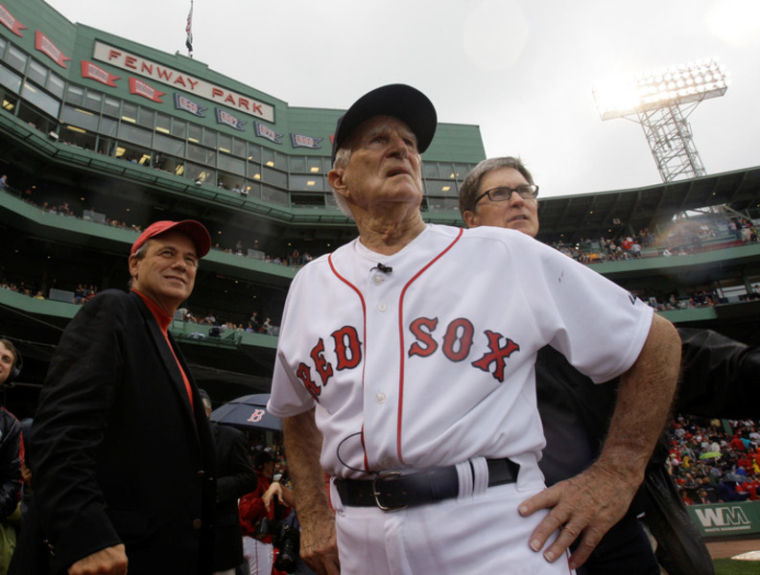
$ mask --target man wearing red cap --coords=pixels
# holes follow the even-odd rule
[[[149,226],[132,246],[129,258],[130,293],[114,290],[103,291],[84,306],[67,327],[52,358],[31,435],[32,471],[40,527],[50,552],[51,572],[75,575],[89,573],[118,574],[165,573],[202,574],[211,573],[212,515],[214,507],[213,442],[197,387],[168,329],[175,311],[192,293],[199,261],[210,249],[210,235],[201,222],[189,221],[158,221]]]

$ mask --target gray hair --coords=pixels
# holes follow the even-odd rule
[[[342,147],[337,150],[334,162],[333,163],[333,169],[340,169],[347,165],[351,157],[352,151],[349,147]],[[350,210],[348,204],[343,196],[339,194],[333,189],[332,192],[334,198],[341,212],[353,220],[353,215]]]
[[[129,260],[133,257],[139,260],[143,259],[147,254],[148,247],[151,242],[153,238],[150,238],[143,243],[134,253],[130,255]],[[134,280],[131,276],[128,282],[128,289],[132,290]]]
[[[505,168],[512,168],[516,170],[525,177],[529,184],[534,184],[532,176],[519,158],[509,156],[505,157],[489,158],[478,163],[466,177],[459,190],[459,209],[462,216],[466,210],[473,210],[475,206],[475,199],[480,191],[480,187],[483,177],[488,173],[495,170]]]

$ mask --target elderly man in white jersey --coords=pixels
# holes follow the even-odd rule
[[[380,87],[360,97],[338,121],[333,143],[333,168],[327,177],[340,207],[355,220],[360,237],[303,267],[292,283],[284,311],[269,409],[284,420],[285,443],[302,531],[301,555],[319,574],[526,573],[533,575],[567,574],[582,563],[607,529],[623,515],[639,483],[671,402],[679,365],[679,340],[672,325],[615,284],[517,231],[484,227],[472,230],[425,224],[419,211],[423,195],[421,156],[433,139],[438,117],[430,100],[415,88],[399,84]],[[538,462],[544,442],[536,402],[534,365],[537,351],[547,344],[555,347],[586,375],[599,382],[621,376],[619,399],[606,445],[595,464],[573,479],[546,490]],[[580,535],[582,542],[571,557],[567,547]],[[330,475],[329,491],[325,491],[324,474]]]

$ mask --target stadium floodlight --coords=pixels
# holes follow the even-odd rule
[[[629,116],[645,111],[672,105],[698,103],[705,99],[723,96],[727,89],[727,79],[724,70],[715,59],[705,61],[670,67],[634,77],[615,77],[599,84],[593,90],[598,109],[603,120]]]
[[[704,175],[704,168],[693,144],[690,127],[686,119],[689,113],[703,100],[724,95],[728,86],[726,73],[716,59],[707,60],[661,69],[634,77],[616,77],[600,83],[592,90],[602,120],[621,118],[631,119],[641,124],[664,182],[671,181],[681,176],[691,177]],[[691,109],[683,110],[691,104]]]

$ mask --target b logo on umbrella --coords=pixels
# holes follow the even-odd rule
[[[261,422],[263,418],[267,411],[263,409],[255,409],[251,415],[246,421],[253,423],[257,423]]]

